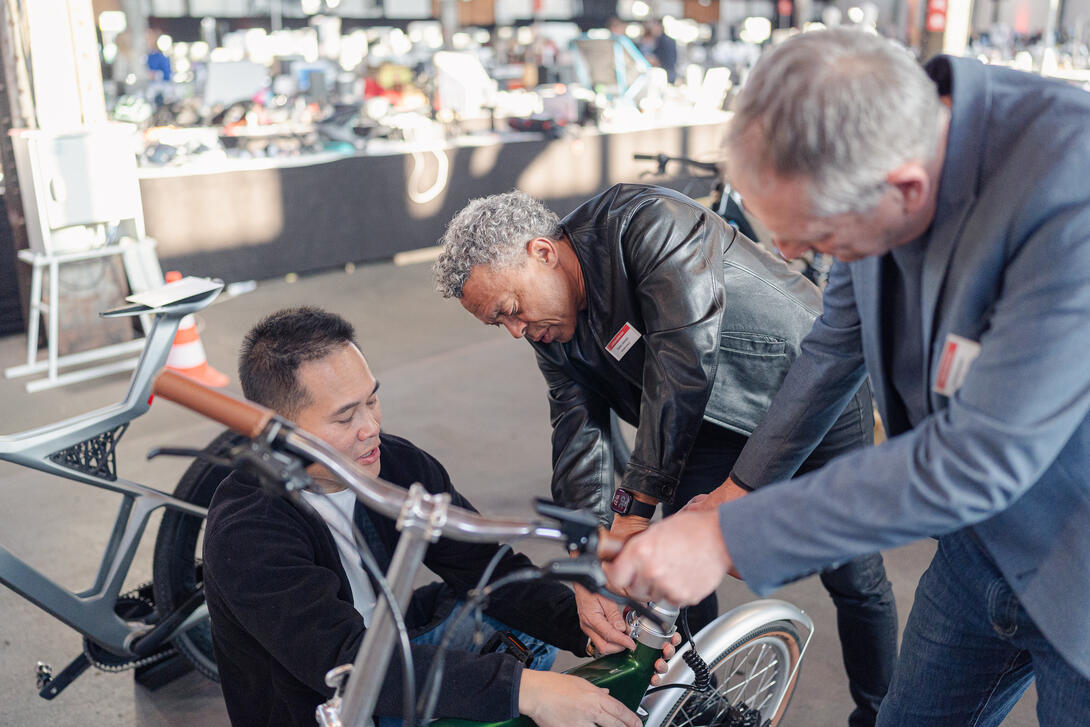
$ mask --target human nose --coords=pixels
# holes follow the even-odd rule
[[[506,320],[503,324],[512,337],[518,339],[524,336],[527,325],[521,321],[515,320]]]
[[[368,411],[365,415],[357,432],[357,437],[361,442],[373,438],[379,434],[380,426],[378,416],[373,412]]]

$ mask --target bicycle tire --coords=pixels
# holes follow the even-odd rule
[[[762,624],[717,653],[701,655],[707,663],[716,685],[712,696],[692,691],[681,691],[667,710],[663,719],[655,727],[704,727],[716,725],[728,707],[742,703],[761,712],[759,724],[779,725],[787,708],[798,677],[797,667],[802,647],[796,628],[788,621],[778,620]]]
[[[194,593],[202,582],[202,560],[198,549],[205,519],[169,508],[164,513],[155,544],[153,564],[153,591],[157,610],[161,614],[169,613]],[[173,493],[174,497],[207,508],[218,485],[230,473],[230,469],[197,458],[190,465],[180,479]],[[201,674],[215,681],[220,681],[214,653],[210,624],[205,620],[175,637],[172,642],[175,647]],[[202,450],[213,457],[221,457],[245,438],[230,431],[223,431]]]

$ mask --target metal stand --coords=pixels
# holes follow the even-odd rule
[[[128,256],[132,252],[154,251],[154,239],[145,238],[141,240],[122,239],[119,243],[85,251],[62,253],[39,252],[24,250],[18,251],[18,259],[32,267],[26,364],[8,368],[4,372],[5,378],[14,378],[46,371],[48,376],[27,383],[25,388],[29,393],[134,369],[139,361],[137,357],[61,374],[57,373],[61,368],[140,352],[144,346],[144,338],[63,356],[58,356],[59,340],[59,269],[62,264],[118,255]],[[44,361],[39,361],[37,355],[40,319],[43,313],[46,317],[48,344],[48,355]],[[47,299],[43,297],[42,275],[44,270],[49,271],[49,290]]]

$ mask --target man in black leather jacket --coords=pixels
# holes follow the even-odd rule
[[[646,528],[658,502],[668,515],[723,483],[747,438],[763,416],[822,306],[818,288],[707,209],[672,189],[622,183],[586,202],[561,221],[535,199],[517,191],[473,201],[450,222],[435,269],[439,293],[456,298],[483,323],[504,326],[515,338],[529,338],[548,386],[553,436],[553,495],[559,502],[594,510],[622,538]],[[894,598],[879,554],[853,561],[820,576],[836,605],[845,664],[856,709],[850,724],[871,725],[888,684],[896,651],[897,624]],[[870,389],[864,385],[799,471],[814,469],[843,452],[872,443],[873,423]],[[612,603],[577,588],[581,625],[603,653],[631,646],[616,608]],[[610,411],[636,427],[635,442],[619,488],[614,489]],[[696,627],[707,623],[716,613],[714,595],[689,615]]]

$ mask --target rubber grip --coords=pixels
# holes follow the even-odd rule
[[[174,371],[164,370],[156,378],[152,390],[155,395],[179,404],[218,422],[243,436],[254,438],[260,435],[274,416],[274,412],[257,404],[236,398],[228,394],[210,388]]]
[[[611,535],[609,531],[600,527],[598,533],[598,545],[597,554],[600,560],[605,561],[610,561],[618,555],[623,547],[625,540]]]

